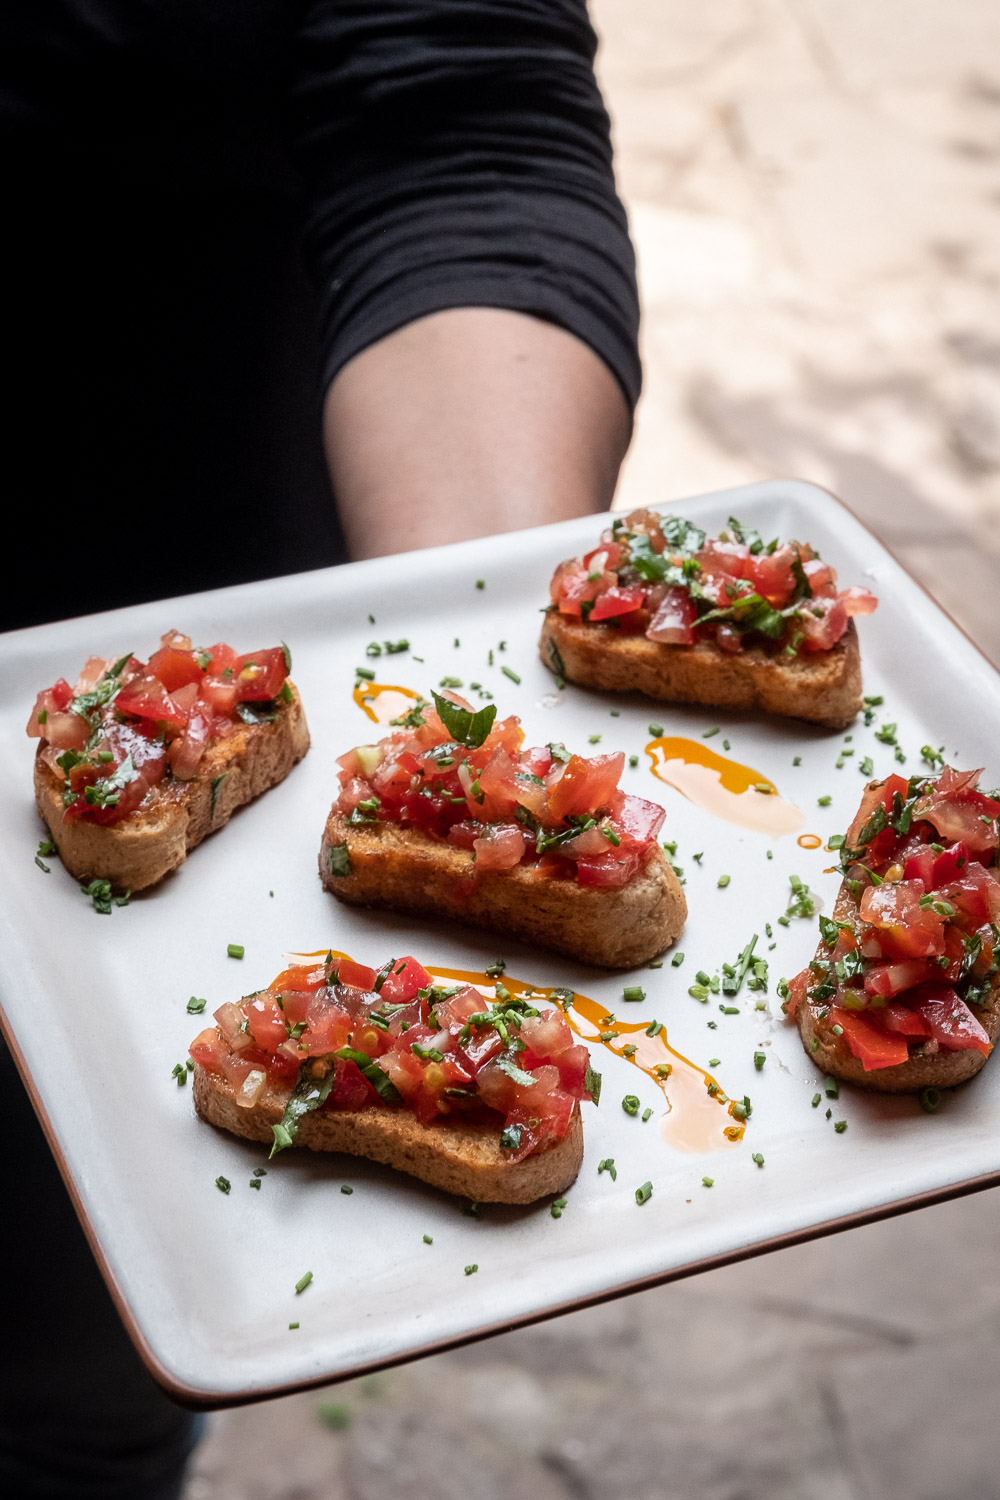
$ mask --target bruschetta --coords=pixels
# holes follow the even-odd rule
[[[301,702],[288,676],[291,658],[284,646],[238,655],[225,643],[197,651],[188,637],[169,631],[147,664],[128,653],[115,660],[91,657],[73,688],[64,678],[39,694],[26,733],[39,741],[33,774],[37,809],[67,870],[81,881],[106,880],[114,891],[145,889],[184,862],[191,849],[226,823],[236,809],[281,781],[308,750],[309,736]]]
[[[895,776],[867,785],[859,812],[844,837],[830,842],[841,848],[844,879],[831,917],[820,916],[820,942],[813,962],[788,984],[784,1008],[796,1021],[808,1055],[826,1073],[872,1090],[910,1092],[951,1086],[975,1075],[984,1065],[1000,1032],[1000,874],[997,869],[999,798],[978,790],[980,771],[958,772],[946,766],[936,778]]]
[[[324,828],[319,861],[321,881],[339,900],[426,916],[452,918],[534,942],[585,963],[611,968],[634,966],[663,952],[680,935],[687,904],[677,878],[656,839],[666,815],[659,805],[624,793],[618,785],[626,757],[620,752],[585,758],[556,743],[525,750],[517,717],[497,721],[493,703],[476,711],[457,696],[434,694],[434,706],[417,705],[388,737],[339,757],[341,789]]]
[[[561,563],[553,576],[540,642],[540,656],[557,677],[586,686],[613,691],[637,691],[657,700],[766,711],[840,729],[851,723],[861,706],[861,671],[858,639],[853,617],[873,612],[878,600],[863,587],[838,590],[835,571],[805,543],[769,541],[731,517],[728,530],[713,538],[675,514],[640,510],[614,521],[591,553]]]
[[[377,971],[332,953],[322,962],[287,969],[266,989],[215,1012],[216,1026],[202,1032],[191,1045],[194,1103],[201,1118],[246,1139],[270,1145],[272,1155],[292,1145],[361,1156],[391,1166],[443,1190],[481,1202],[524,1204],[566,1189],[579,1173],[583,1149],[580,1101],[598,1097],[600,1080],[559,1009],[543,1011],[509,994],[499,980],[492,1000],[470,985],[439,985],[414,958],[391,959]]]

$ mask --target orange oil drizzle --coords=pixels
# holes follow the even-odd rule
[[[710,1074],[669,1045],[665,1028],[653,1036],[646,1035],[650,1021],[604,1023],[608,1013],[603,1004],[575,992],[569,1005],[553,998],[553,989],[533,986],[504,974],[501,980],[510,993],[528,1000],[546,999],[562,1010],[573,1032],[590,1045],[599,1045],[621,1057],[627,1045],[637,1050],[625,1059],[648,1077],[662,1091],[667,1108],[660,1121],[661,1139],[678,1151],[698,1154],[727,1149],[742,1140],[745,1126],[732,1117],[732,1102]],[[450,969],[435,965],[428,970],[437,979],[474,986],[492,997],[495,982],[483,972]],[[320,958],[331,952],[334,959],[350,959],[350,955],[336,950],[324,949],[285,955],[287,960]],[[614,1032],[614,1038],[601,1042],[601,1035]],[[664,1077],[656,1070],[664,1066],[671,1071]]]
[[[400,686],[361,681],[354,689],[352,696],[356,705],[364,711],[370,720],[378,724],[389,724],[391,720],[405,714],[420,697],[416,691]]]
[[[804,849],[814,850],[822,847],[822,839],[818,836],[814,834],[802,834],[797,840],[797,844]]]
[[[722,819],[774,837],[796,832],[806,820],[801,810],[781,797],[775,784],[762,773],[718,754],[703,743],[681,737],[657,737],[646,746],[652,774],[675,789],[696,805]]]

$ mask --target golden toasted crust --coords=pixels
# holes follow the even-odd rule
[[[299,1127],[296,1143],[316,1151],[340,1152],[364,1157],[402,1171],[440,1189],[479,1202],[530,1204],[545,1196],[565,1191],[577,1177],[583,1155],[583,1133],[579,1103],[575,1104],[567,1132],[561,1141],[512,1164],[499,1145],[499,1128],[450,1120],[423,1125],[407,1110],[373,1106],[357,1111],[320,1110],[304,1116]],[[195,1106],[202,1119],[249,1140],[272,1144],[272,1126],[280,1121],[288,1093],[269,1086],[262,1099],[250,1108],[241,1108],[229,1083],[195,1063],[193,1088]]]
[[[267,724],[238,726],[231,735],[207,748],[195,776],[187,782],[168,778],[152,789],[143,805],[114,826],[106,827],[81,819],[65,820],[62,798],[63,780],[41,759],[41,745],[36,755],[34,777],[36,805],[67,870],[79,880],[108,879],[115,890],[140,890],[150,886],[183,863],[191,849],[230,820],[234,811],[284,779],[309,748],[309,734],[299,695],[291,683],[293,702],[280,704],[276,720]]]
[[[799,1008],[796,1019],[807,1055],[824,1072],[837,1078],[874,1091],[893,1093],[918,1092],[928,1087],[945,1088],[952,1087],[974,1076],[988,1060],[981,1052],[971,1049],[912,1056],[903,1064],[866,1072],[860,1060],[854,1057],[843,1038],[833,1035],[831,1019],[821,1019],[818,1013],[822,1007],[811,1004],[806,997]],[[985,1004],[974,1012],[994,1045],[1000,1035],[1000,981],[994,980]],[[858,917],[858,907],[845,883],[841,887],[834,908],[834,919],[853,920]],[[821,941],[816,950],[816,959],[825,959],[830,955]]]
[[[327,821],[320,850],[319,867],[323,885],[342,901],[427,916],[452,918],[530,941],[583,962],[606,968],[629,968],[661,954],[680,934],[687,912],[685,896],[673,871],[658,845],[651,849],[643,869],[622,888],[582,887],[573,881],[537,879],[528,865],[476,875],[472,852],[443,843],[416,830],[389,823],[353,826],[333,807]],[[331,871],[331,849],[346,844],[351,873],[339,876]]]
[[[653,642],[640,635],[624,635],[610,627],[587,625],[553,611],[545,615],[540,640],[540,656],[552,671],[558,658],[567,679],[584,686],[617,692],[637,691],[659,701],[692,703],[736,709],[759,709],[778,715],[801,718],[835,730],[850,725],[861,707],[861,673],[859,643],[853,619],[843,637],[830,651],[791,658],[774,657],[752,646],[734,655],[721,652],[712,642],[700,641],[688,647]]]

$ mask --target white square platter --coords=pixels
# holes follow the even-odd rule
[[[788,905],[791,873],[807,881],[828,911],[838,885],[827,853],[721,822],[651,776],[643,751],[651,722],[694,740],[718,724],[734,759],[757,768],[806,813],[806,830],[826,838],[848,825],[865,782],[858,765],[870,755],[876,776],[896,769],[892,747],[874,737],[882,721],[893,721],[911,773],[924,768],[919,747],[943,745],[953,765],[986,767],[985,785],[1000,781],[1000,679],[994,669],[850,512],[825,491],[801,482],[771,482],[695,498],[670,507],[715,531],[734,513],[766,534],[810,540],[848,583],[869,585],[881,599],[876,615],[859,621],[866,693],[885,697],[870,728],[858,717],[851,740],[804,725],[556,687],[536,653],[541,608],[554,564],[597,543],[602,517],[151,604],[0,637],[0,743],[11,774],[0,807],[2,1023],[116,1302],[153,1374],[181,1400],[209,1406],[249,1400],[370,1370],[551,1314],[1000,1180],[1000,1069],[994,1063],[930,1117],[913,1102],[852,1093],[811,1106],[823,1083],[779,1009],[774,982],[804,966],[816,943],[815,920],[775,921]],[[512,977],[582,991],[629,1021],[660,1019],[672,1046],[712,1071],[730,1097],[751,1096],[754,1110],[741,1145],[708,1155],[674,1150],[659,1136],[663,1095],[625,1060],[593,1048],[604,1082],[600,1108],[584,1105],[585,1160],[564,1212],[488,1208],[470,1218],[454,1200],[372,1163],[289,1151],[269,1165],[259,1191],[248,1187],[263,1150],[202,1125],[170,1071],[218,1004],[269,983],[287,954],[331,946],[372,964],[411,952],[428,966],[479,969],[502,952]],[[379,734],[351,699],[357,665],[426,694],[446,675],[484,684],[504,714],[520,714],[529,744],[559,739],[587,754],[590,735],[641,758],[624,776],[625,789],[662,803],[689,899],[683,965],[612,976],[458,925],[422,923],[343,907],[321,889],[315,868],[322,825],[336,788],[336,755]],[[288,640],[312,735],[312,750],[286,782],[241,812],[157,890],[100,916],[54,859],[46,876],[31,861],[41,831],[30,794],[33,747],[23,729],[36,692],[62,674],[72,679],[89,655],[149,654],[168,627],[243,650]],[[755,931],[772,976],[766,997],[743,990],[734,1016],[688,996],[696,973],[732,960]],[[369,641],[409,639],[409,653],[368,659]],[[647,1123],[622,1111],[620,1099],[633,1091],[654,1113]],[[621,1005],[628,980],[646,988],[642,1004]],[[207,997],[205,1018],[186,1013],[189,995]],[[650,1180],[653,1197],[639,1206],[634,1189]],[[226,957],[230,942],[246,946],[242,963]],[[618,1180],[596,1167],[613,1156]],[[856,753],[834,769],[845,743]]]

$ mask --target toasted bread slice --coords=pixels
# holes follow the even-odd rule
[[[579,1103],[575,1104],[566,1135],[558,1142],[513,1163],[500,1148],[500,1127],[452,1120],[420,1124],[408,1110],[370,1106],[357,1111],[318,1110],[301,1118],[295,1143],[316,1151],[343,1152],[391,1166],[442,1190],[480,1202],[530,1204],[547,1195],[565,1191],[576,1178],[583,1158],[583,1133]],[[203,1119],[238,1136],[271,1145],[273,1125],[280,1123],[288,1093],[270,1087],[252,1108],[239,1107],[232,1087],[223,1079],[195,1063],[193,1085],[195,1108]]]
[[[545,664],[579,685],[617,692],[638,691],[658,701],[692,703],[736,709],[759,709],[782,716],[800,718],[833,729],[846,728],[862,707],[859,640],[853,618],[841,640],[830,650],[788,658],[751,647],[734,654],[725,653],[709,640],[680,646],[654,642],[641,635],[626,635],[611,627],[584,624],[554,611],[545,615],[540,640],[540,654]]]
[[[660,846],[653,846],[641,871],[624,886],[608,888],[583,887],[571,880],[537,878],[528,865],[476,875],[473,853],[442,842],[414,829],[390,823],[352,825],[334,806],[326,823],[318,863],[323,885],[342,901],[432,917],[449,917],[538,944],[582,962],[606,968],[631,968],[660,954],[678,938],[687,914],[686,898]],[[343,859],[332,852],[346,845],[349,873],[335,873]]]
[[[906,1063],[867,1072],[842,1039],[833,1034],[830,1021],[819,1018],[820,1007],[813,1005],[806,996],[799,1007],[796,1019],[807,1055],[823,1071],[837,1078],[870,1090],[893,1093],[919,1092],[928,1087],[950,1088],[976,1075],[989,1059],[976,1049],[957,1051],[941,1050],[932,1054],[911,1056]],[[975,1008],[975,1014],[993,1044],[1000,1035],[1000,979],[999,975],[991,987],[986,1003]],[[838,894],[833,915],[835,920],[855,920],[859,910],[845,883]],[[817,947],[816,958],[825,960],[829,955],[822,941]]]
[[[237,726],[230,735],[207,748],[193,778],[184,782],[170,777],[153,787],[142,805],[116,825],[104,826],[82,819],[64,820],[63,779],[42,760],[42,746],[36,755],[34,778],[36,805],[67,870],[79,880],[108,879],[115,891],[147,889],[185,861],[187,854],[207,836],[228,822],[234,811],[284,779],[309,748],[309,734],[299,695],[290,682],[292,702],[279,704],[276,718],[270,723]]]

